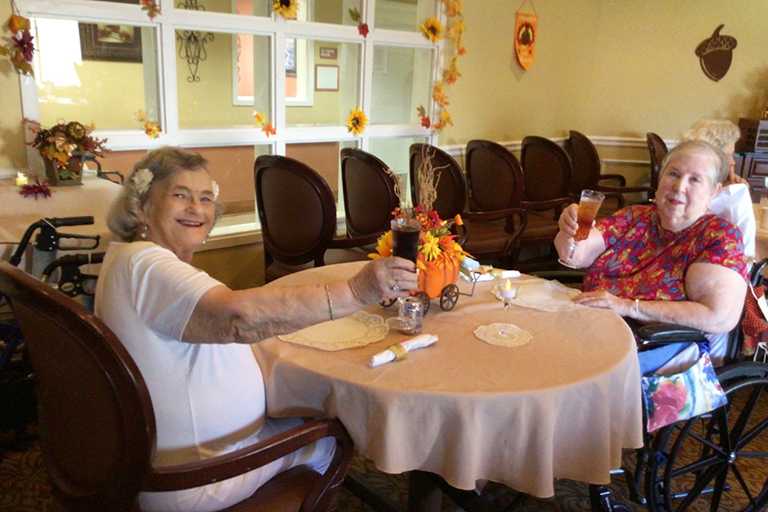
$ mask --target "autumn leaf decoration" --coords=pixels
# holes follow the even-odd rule
[[[264,132],[268,139],[270,135],[276,135],[276,130],[270,123],[266,121],[266,114],[264,114],[254,110],[253,114],[254,122],[256,125],[261,127],[261,131]]]
[[[154,20],[155,16],[162,14],[161,10],[156,0],[141,0],[142,10],[146,11],[148,16],[150,20]]]
[[[10,31],[12,35],[11,39],[11,44],[6,46],[0,46],[0,56],[8,57],[15,69],[20,74],[35,76],[31,65],[34,55],[35,48],[30,30],[31,26],[29,19],[19,15],[15,2],[11,2],[12,9],[12,13],[7,23],[7,27]]]
[[[162,130],[157,123],[149,120],[149,116],[144,110],[140,109],[139,111],[135,112],[133,117],[134,121],[140,123],[145,133],[149,138],[154,139],[158,138]]]
[[[458,57],[467,53],[462,41],[465,28],[463,13],[462,0],[440,0],[444,7],[447,19],[446,29],[445,31],[437,19],[429,17],[420,28],[424,34],[433,44],[442,39],[446,40],[450,45],[452,52],[449,58],[445,59],[446,64],[443,70],[442,76],[433,87],[432,98],[435,105],[434,112],[431,119],[423,105],[417,108],[417,113],[421,121],[421,125],[434,134],[439,133],[448,125],[453,125],[450,113],[445,107],[450,104],[444,87],[454,84],[461,75],[458,69]]]
[[[369,32],[369,28],[367,23],[362,23],[362,17],[360,13],[357,8],[352,8],[348,10],[352,20],[358,22],[358,30],[359,34],[366,38]]]

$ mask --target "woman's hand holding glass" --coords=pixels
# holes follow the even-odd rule
[[[579,242],[587,239],[595,219],[605,197],[602,193],[586,189],[582,191],[579,205],[572,204],[564,210],[559,220],[559,226],[560,230],[572,238],[568,251],[568,255],[564,258],[558,260],[560,264],[572,268],[580,268],[572,263],[577,249]]]
[[[367,264],[354,276],[347,281],[354,297],[363,307],[379,302],[409,297],[410,291],[414,291],[418,288],[416,266],[413,262],[397,257],[388,257],[374,260]]]

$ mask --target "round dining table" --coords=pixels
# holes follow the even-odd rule
[[[642,447],[642,421],[640,376],[634,336],[621,317],[608,310],[576,306],[559,311],[545,311],[512,305],[507,311],[492,291],[493,281],[473,284],[459,279],[460,296],[453,310],[442,311],[436,298],[423,322],[423,333],[437,335],[438,341],[431,346],[410,352],[405,359],[372,368],[367,365],[373,355],[408,337],[391,329],[382,340],[357,348],[329,351],[271,338],[252,345],[266,381],[268,415],[275,417],[329,415],[338,417],[349,431],[358,452],[371,459],[380,471],[396,474],[416,470],[437,474],[456,489],[470,490],[483,480],[495,481],[531,495],[544,498],[554,496],[554,478],[565,478],[598,485],[610,482],[610,470],[620,467],[622,450]],[[267,284],[271,287],[324,283],[350,278],[364,262],[319,267],[295,273]],[[500,322],[511,323],[533,336],[527,344],[514,347],[496,346],[481,340],[473,333],[478,327]],[[365,311],[386,318],[397,315],[397,306],[386,308],[376,304]]]

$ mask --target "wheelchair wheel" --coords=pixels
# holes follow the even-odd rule
[[[760,478],[768,461],[768,365],[748,362],[735,364],[717,373],[728,399],[726,406],[701,416],[663,428],[654,435],[646,478],[646,494],[651,512],[677,512],[707,510],[721,510],[751,512],[765,509],[768,505],[768,482]]]

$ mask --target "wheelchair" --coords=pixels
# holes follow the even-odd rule
[[[96,276],[81,271],[82,265],[102,263],[104,253],[74,254],[56,258],[58,251],[90,250],[98,247],[100,236],[66,234],[58,231],[58,227],[94,224],[94,217],[49,218],[41,219],[28,227],[10,259],[10,263],[17,266],[21,263],[28,248],[33,247],[32,270],[43,268],[39,274],[43,282],[49,282],[61,292],[80,301],[87,307],[92,304]],[[27,426],[36,422],[36,402],[34,394],[34,376],[21,333],[2,295],[0,295],[0,404],[0,430],[13,430],[13,445],[21,449],[35,436],[27,436]],[[32,237],[39,229],[35,242],[31,243]]]
[[[690,512],[723,510],[749,512],[768,509],[768,480],[755,477],[756,468],[761,468],[757,475],[768,473],[768,365],[764,362],[739,360],[744,336],[739,325],[729,335],[726,364],[715,371],[728,401],[726,405],[705,414],[672,424],[649,433],[644,429],[644,447],[637,450],[635,467],[615,469],[611,474],[625,476],[630,499],[638,504],[645,505],[650,512]],[[660,324],[642,326],[631,324],[639,340],[639,351],[671,343],[706,343],[703,332],[681,326]],[[607,486],[589,486],[592,510],[603,512],[629,511],[629,507],[613,501]],[[580,274],[569,271],[545,272],[538,276],[574,283],[580,279]],[[767,259],[752,267],[750,281],[754,287],[766,284],[762,273],[768,264]]]

